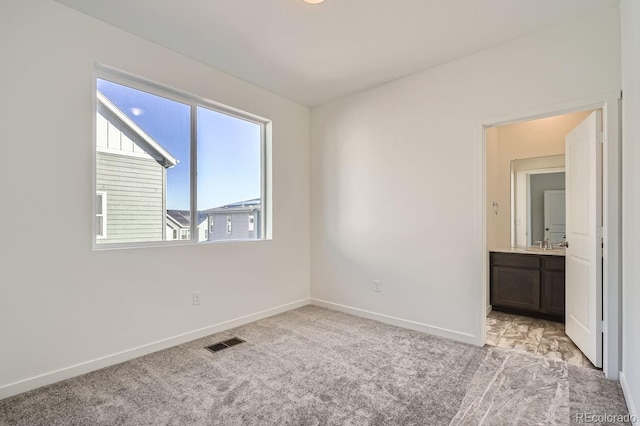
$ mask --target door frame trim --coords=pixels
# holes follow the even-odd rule
[[[620,111],[621,92],[611,92],[589,97],[576,99],[562,103],[480,120],[474,125],[475,175],[475,222],[474,243],[478,254],[479,270],[482,271],[477,290],[478,298],[477,314],[476,343],[481,346],[486,343],[485,320],[488,311],[489,257],[487,242],[487,214],[488,210],[487,187],[486,128],[594,109],[602,109],[603,125],[603,241],[603,372],[608,379],[617,380],[621,366],[621,316],[622,312],[621,297],[621,147]]]

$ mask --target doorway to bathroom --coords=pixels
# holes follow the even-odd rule
[[[602,367],[608,377],[616,378],[619,361],[618,318],[619,308],[619,269],[617,265],[619,245],[619,168],[618,99],[611,97],[599,101],[557,109],[555,114],[540,112],[484,122],[482,143],[484,226],[483,245],[486,251],[482,323],[486,343],[523,350],[581,365]],[[580,165],[593,162],[589,152],[596,147],[603,149],[602,180],[588,178],[591,172]],[[581,132],[586,120],[596,124],[590,148],[583,148],[582,141],[586,136]],[[597,239],[600,252],[590,258],[583,255],[587,233],[593,247]],[[580,293],[574,289],[576,281],[587,282],[595,289],[600,288],[600,298],[591,290]],[[574,186],[579,181],[592,183],[589,188],[600,187],[600,193],[592,196],[590,190]],[[586,206],[590,206],[605,219],[599,222],[596,216],[578,214]],[[574,188],[565,190],[560,183],[563,165],[566,169],[566,185]],[[566,224],[562,224],[562,197],[566,195]],[[566,288],[558,292],[559,285],[564,286],[567,277]],[[543,209],[547,198],[547,214]],[[570,158],[558,162],[565,155]]]

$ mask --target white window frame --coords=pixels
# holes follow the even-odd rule
[[[271,133],[272,125],[271,121],[263,117],[184,91],[159,83],[101,64],[95,64],[93,72],[93,87],[92,94],[94,109],[97,103],[97,79],[105,80],[134,89],[144,91],[171,100],[191,106],[191,167],[190,174],[191,186],[190,190],[191,200],[190,209],[193,215],[197,215],[197,126],[196,119],[198,106],[229,116],[256,124],[260,126],[260,194],[262,214],[260,215],[261,227],[261,235],[253,241],[272,240],[271,229],[271,194]],[[152,242],[108,243],[96,244],[98,239],[96,231],[97,221],[94,216],[93,250],[172,245],[187,245],[224,242],[224,240],[212,241],[206,240],[198,241],[198,225],[195,220],[191,223],[189,240],[165,240]],[[97,172],[96,161],[97,143],[96,116],[95,108],[93,112],[93,186],[95,194]],[[243,242],[248,240],[237,240]]]
[[[97,240],[102,240],[107,239],[107,191],[97,191],[94,198],[101,197],[101,208],[102,214],[99,215],[97,212],[97,204],[94,209],[95,215],[95,230],[94,235]],[[102,232],[98,235],[98,217],[102,217]]]
[[[226,220],[226,233],[229,235],[233,234],[232,233],[232,215],[227,215]]]
[[[255,231],[255,214],[249,214],[248,217],[248,231],[251,232]]]

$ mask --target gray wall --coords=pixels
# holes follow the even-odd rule
[[[214,232],[209,232],[209,241],[235,240],[252,239],[257,239],[260,234],[260,211],[256,211],[248,212],[249,211],[235,212],[230,211],[228,212],[216,212],[209,215],[210,227],[212,219]],[[253,231],[249,231],[249,215],[254,215],[254,222],[255,226]],[[232,230],[231,234],[227,234],[227,216],[231,216]]]
[[[107,191],[107,239],[98,239],[96,243],[117,242],[161,241],[163,239],[164,223],[163,189],[165,168],[153,159],[126,156],[101,152],[97,152],[96,159],[96,182],[98,191]]]
[[[530,179],[531,209],[532,242],[537,241],[542,241],[544,238],[544,190],[560,190],[565,189],[565,172],[550,173],[531,175]]]

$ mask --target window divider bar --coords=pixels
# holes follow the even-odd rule
[[[191,123],[190,146],[190,166],[191,192],[190,197],[191,201],[190,205],[191,209],[191,241],[198,243],[199,239],[198,229],[199,221],[197,193],[197,113],[197,104],[191,102]]]

